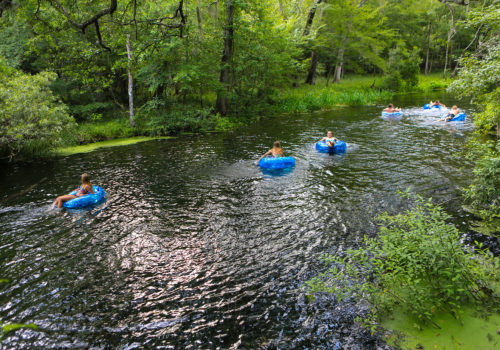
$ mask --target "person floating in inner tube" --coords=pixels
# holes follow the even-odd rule
[[[460,111],[456,105],[454,105],[451,109],[448,115],[440,120],[440,121],[444,122],[448,122],[450,121],[460,113]]]
[[[402,110],[399,108],[395,108],[393,104],[391,103],[387,106],[388,107],[384,109],[383,112],[390,113],[399,112]]]
[[[435,106],[440,106],[444,108],[445,108],[447,107],[438,100],[434,101],[435,102],[431,101],[430,100],[430,104],[429,104],[431,108]]]
[[[327,133],[327,137],[322,138],[320,141],[325,141],[328,147],[334,147],[334,146],[339,139],[333,137],[333,135],[332,131],[328,131]]]
[[[258,164],[261,159],[265,157],[270,156],[277,158],[278,157],[284,157],[284,153],[281,147],[280,141],[275,141],[273,145],[273,148],[268,151],[263,155],[256,161],[256,164]]]
[[[88,174],[85,173],[81,175],[81,182],[82,182],[81,186],[76,189],[75,188],[76,194],[74,195],[70,194],[64,195],[57,197],[53,204],[53,206],[57,206],[59,208],[63,207],[63,203],[75,198],[94,193],[92,184],[91,183]]]

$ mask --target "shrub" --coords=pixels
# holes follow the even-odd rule
[[[500,141],[481,142],[473,138],[469,143],[469,151],[467,156],[470,160],[475,161],[471,185],[465,189],[465,198],[477,215],[486,220],[492,220],[496,218],[500,218]]]
[[[368,302],[372,311],[365,320],[369,322],[371,327],[376,327],[374,322],[379,315],[399,305],[422,321],[435,324],[432,318],[437,311],[449,311],[458,318],[465,303],[484,304],[491,298],[500,277],[497,272],[500,266],[499,259],[490,255],[486,249],[469,250],[460,244],[460,235],[456,227],[446,222],[450,217],[440,208],[419,196],[405,194],[416,201],[416,208],[394,216],[384,214],[379,217],[383,225],[377,238],[365,238],[362,246],[357,249],[348,250],[345,257],[325,255],[321,258],[331,267],[327,271],[305,283],[310,294],[321,292],[335,293],[339,299],[355,296]]]
[[[394,73],[388,76],[383,80],[382,85],[382,89],[386,90],[395,91],[400,91],[402,87],[402,82],[401,75],[398,70],[394,72]]]
[[[9,67],[0,59],[0,126],[0,155],[6,156],[12,159],[16,155],[22,154],[31,156],[46,153],[61,143],[61,135],[66,129],[74,124],[74,120],[67,112],[66,106],[55,98],[49,87],[50,83],[56,78],[56,73],[44,72],[34,75],[23,74]]]

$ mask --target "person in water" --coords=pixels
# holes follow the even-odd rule
[[[391,103],[387,106],[388,107],[384,109],[383,112],[390,113],[399,112],[402,110],[399,108],[395,108],[393,104]]]
[[[440,121],[445,122],[452,121],[450,120],[457,116],[460,112],[460,111],[456,105],[454,105],[451,109],[448,115],[440,120]]]
[[[75,188],[76,193],[75,195],[69,194],[57,197],[57,198],[53,204],[59,208],[63,207],[63,203],[75,198],[94,193],[92,184],[91,183],[88,174],[85,173],[81,175],[81,186],[76,189]]]
[[[271,149],[259,158],[256,162],[257,165],[261,159],[268,156],[277,157],[284,157],[284,153],[281,147],[280,141],[275,141],[273,145],[273,148]]]
[[[435,101],[433,102],[434,101],[430,101],[430,106],[431,108],[435,106],[440,106],[444,108],[445,108],[447,107],[438,100]]]
[[[322,138],[320,141],[325,141],[328,146],[328,147],[332,147],[335,145],[336,141],[338,141],[340,140],[334,137],[332,131],[328,131],[327,133],[327,137]]]

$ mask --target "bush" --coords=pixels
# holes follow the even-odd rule
[[[402,82],[401,75],[398,70],[393,73],[393,74],[388,76],[383,80],[381,88],[385,90],[396,91],[400,91],[402,87]]]
[[[149,101],[138,110],[136,120],[138,127],[147,133],[153,136],[160,136],[169,135],[177,132],[184,131],[196,132],[205,130],[214,130],[217,124],[216,118],[209,118],[210,113],[210,109],[190,109],[185,105],[183,110],[169,109],[165,106],[165,101],[156,98]]]
[[[418,50],[415,46],[410,52],[403,45],[399,45],[394,48],[390,50],[389,54],[388,65],[389,71],[394,75],[397,71],[400,75],[400,77],[404,84],[406,89],[410,89],[418,85],[420,69],[419,66],[421,62],[421,59],[418,53]]]
[[[44,72],[34,75],[23,74],[9,67],[0,58],[0,126],[0,156],[6,156],[11,159],[17,155],[21,154],[29,156],[40,155],[46,153],[61,143],[61,134],[68,128],[74,125],[74,120],[67,112],[66,106],[54,97],[49,87],[56,77],[56,73]]]
[[[465,303],[484,304],[491,298],[493,303],[499,300],[492,298],[494,289],[500,278],[497,272],[500,266],[499,259],[490,255],[488,251],[480,247],[476,251],[468,250],[460,244],[460,235],[456,227],[446,222],[450,217],[440,208],[419,196],[406,194],[405,195],[415,200],[416,204],[415,208],[399,215],[391,216],[384,214],[379,217],[383,225],[377,238],[366,238],[361,248],[347,251],[346,257],[326,255],[322,258],[330,267],[327,271],[307,282],[309,293],[326,292],[334,293],[341,299],[355,296],[368,302],[371,308],[371,314],[364,320],[369,322],[371,327],[377,327],[374,323],[378,316],[398,305],[425,322],[435,323],[432,318],[436,312],[448,311],[458,318]]]
[[[483,219],[491,221],[496,218],[500,218],[500,141],[481,142],[473,138],[469,143],[469,150],[467,157],[475,162],[471,185],[465,189],[465,199],[471,206],[475,213]]]

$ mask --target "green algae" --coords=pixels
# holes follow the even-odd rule
[[[500,349],[500,313],[494,312],[488,315],[470,307],[463,307],[464,312],[460,321],[456,319],[449,313],[438,314],[433,318],[442,329],[439,329],[432,325],[423,326],[411,315],[400,310],[395,311],[390,319],[387,319],[382,322],[382,326],[387,329],[392,331],[387,340],[388,344],[405,350],[409,349],[442,350],[453,350],[457,349],[464,350],[487,350]]]
[[[82,145],[74,146],[59,148],[56,150],[56,154],[64,156],[80,153],[88,153],[100,148],[104,148],[111,147],[128,145],[135,144],[141,142],[156,140],[161,139],[169,139],[174,137],[151,137],[137,136],[139,137],[134,137],[117,139],[98,142]]]

